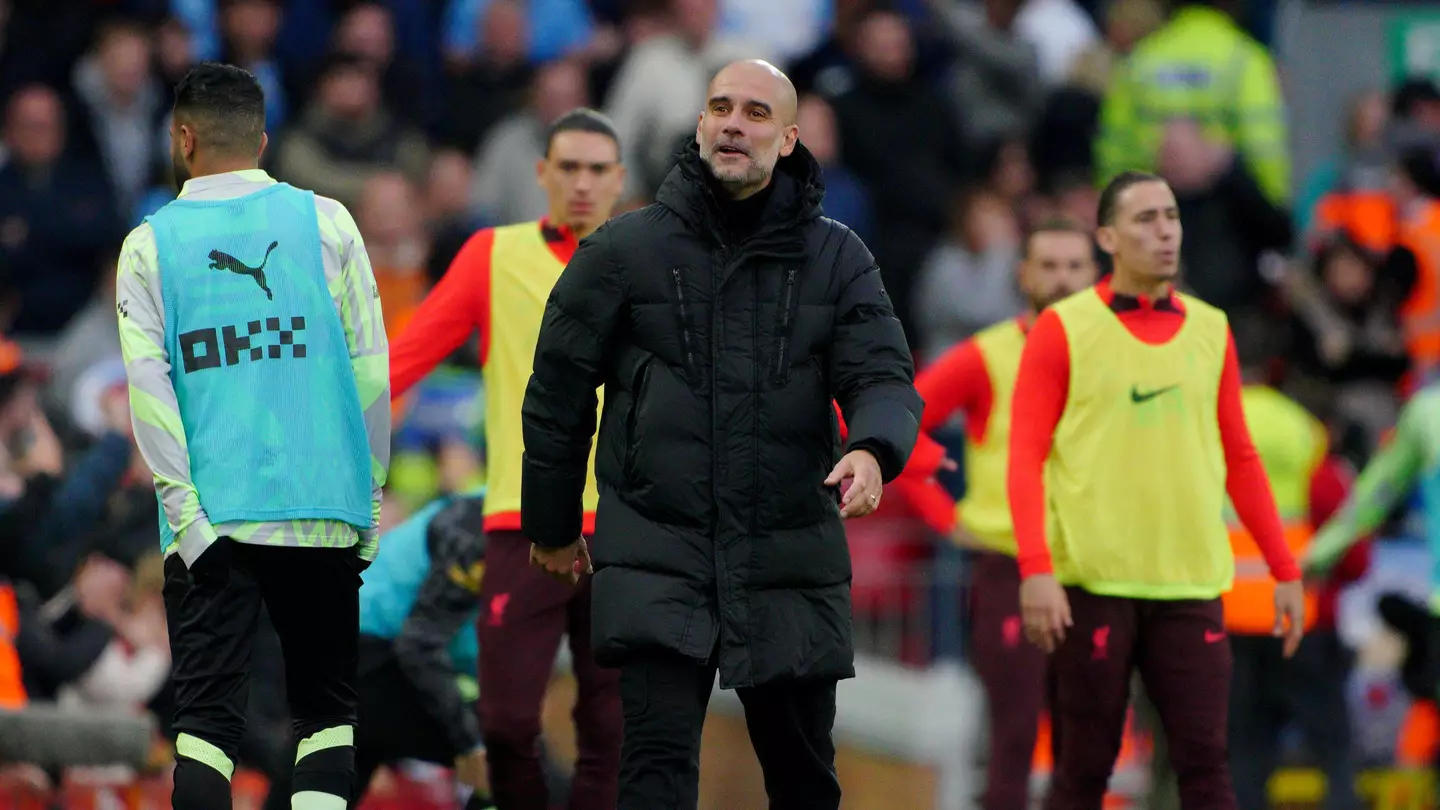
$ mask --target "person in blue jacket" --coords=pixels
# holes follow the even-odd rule
[[[384,536],[374,563],[364,572],[360,598],[360,641],[357,685],[359,722],[356,733],[356,805],[362,799],[377,768],[409,758],[454,767],[457,779],[476,791],[466,810],[490,807],[485,756],[475,709],[477,688],[479,588],[484,569],[483,494],[478,492],[435,499]]]

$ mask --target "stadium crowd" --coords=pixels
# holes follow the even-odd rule
[[[548,125],[576,106],[601,108],[617,125],[628,171],[622,211],[648,203],[694,127],[708,78],[733,59],[764,58],[784,68],[798,89],[800,139],[825,169],[825,214],[851,226],[874,251],[920,369],[955,345],[1028,307],[1014,279],[1028,229],[1058,218],[1094,230],[1099,182],[1125,168],[1155,170],[1177,191],[1185,224],[1185,288],[1228,313],[1248,370],[1295,398],[1328,428],[1333,507],[1395,423],[1402,403],[1440,362],[1440,88],[1419,78],[1353,100],[1346,139],[1323,168],[1292,183],[1285,109],[1262,8],[1238,23],[1229,3],[1152,0],[528,0],[98,0],[82,3],[0,0],[0,647],[0,710],[51,700],[68,710],[149,713],[156,719],[150,767],[166,763],[168,655],[152,479],[133,443],[114,292],[116,254],[127,231],[174,197],[167,118],[173,85],[199,60],[219,59],[249,68],[265,86],[270,143],[262,165],[276,178],[342,201],[354,214],[372,261],[392,341],[475,229],[541,218],[547,206],[534,174]],[[382,527],[393,526],[440,493],[460,492],[485,478],[475,351],[468,346],[397,406],[395,453]],[[260,772],[289,763],[284,694],[255,689],[246,758]],[[1180,52],[1231,66],[1218,82],[1145,68]],[[0,792],[58,784],[61,775],[11,763],[0,750]],[[257,683],[281,683],[276,644],[256,648]],[[919,518],[924,506],[902,497],[885,503],[883,515]],[[959,460],[963,434],[952,423],[935,433]],[[1361,557],[1334,571],[1341,582],[1364,574]],[[1159,108],[1190,123],[1163,125],[1148,113]],[[901,659],[923,665],[933,657],[907,645]],[[904,552],[880,552],[880,565],[905,566]],[[926,561],[949,544],[944,537],[917,553]],[[954,493],[964,481],[941,474]],[[1333,631],[1333,608],[1318,618]]]

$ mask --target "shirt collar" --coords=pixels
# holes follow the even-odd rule
[[[545,217],[540,220],[540,228],[545,241],[550,244],[567,244],[573,246],[578,245],[578,241],[575,236],[573,231],[569,226],[552,222],[549,218]]]
[[[274,179],[265,171],[260,169],[248,169],[192,178],[185,183],[179,194],[181,198],[193,193],[207,191],[231,185],[262,183],[275,183]]]
[[[1175,300],[1173,291],[1168,291],[1162,296],[1152,299],[1146,296],[1137,296],[1117,293],[1110,287],[1110,277],[1107,276],[1096,285],[1096,291],[1111,309],[1115,313],[1146,310],[1158,312],[1180,313],[1183,311]]]

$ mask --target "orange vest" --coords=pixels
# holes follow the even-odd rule
[[[1413,290],[1401,308],[1401,317],[1410,356],[1420,371],[1440,365],[1440,203],[1427,201],[1415,216],[1404,219],[1399,225],[1398,244],[1411,250],[1415,256],[1417,267],[1417,277]]]
[[[17,710],[24,707],[29,700],[24,687],[19,657],[13,642],[19,631],[19,611],[13,588],[6,584],[0,584],[0,709]]]
[[[1285,539],[1292,554],[1298,561],[1307,549],[1314,533],[1309,523],[1309,488],[1313,473],[1325,456],[1328,443],[1324,427],[1298,404],[1268,386],[1246,386],[1241,394],[1245,417],[1285,524]],[[1230,541],[1235,560],[1235,578],[1231,590],[1222,596],[1227,629],[1233,634],[1264,635],[1274,630],[1274,580],[1258,545],[1235,517],[1232,509],[1227,509]],[[1313,628],[1319,608],[1315,593],[1306,590],[1305,629]]]
[[[1314,224],[1321,232],[1336,231],[1343,232],[1360,245],[1378,254],[1386,253],[1396,243],[1398,226],[1394,202],[1387,192],[1380,190],[1336,192],[1324,196],[1317,205]]]

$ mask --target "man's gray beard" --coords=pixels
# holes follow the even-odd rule
[[[769,178],[770,174],[751,159],[751,164],[748,170],[742,178],[737,179],[722,177],[711,162],[716,151],[712,148],[703,162],[711,178],[728,192],[735,193],[751,187],[763,185]]]

